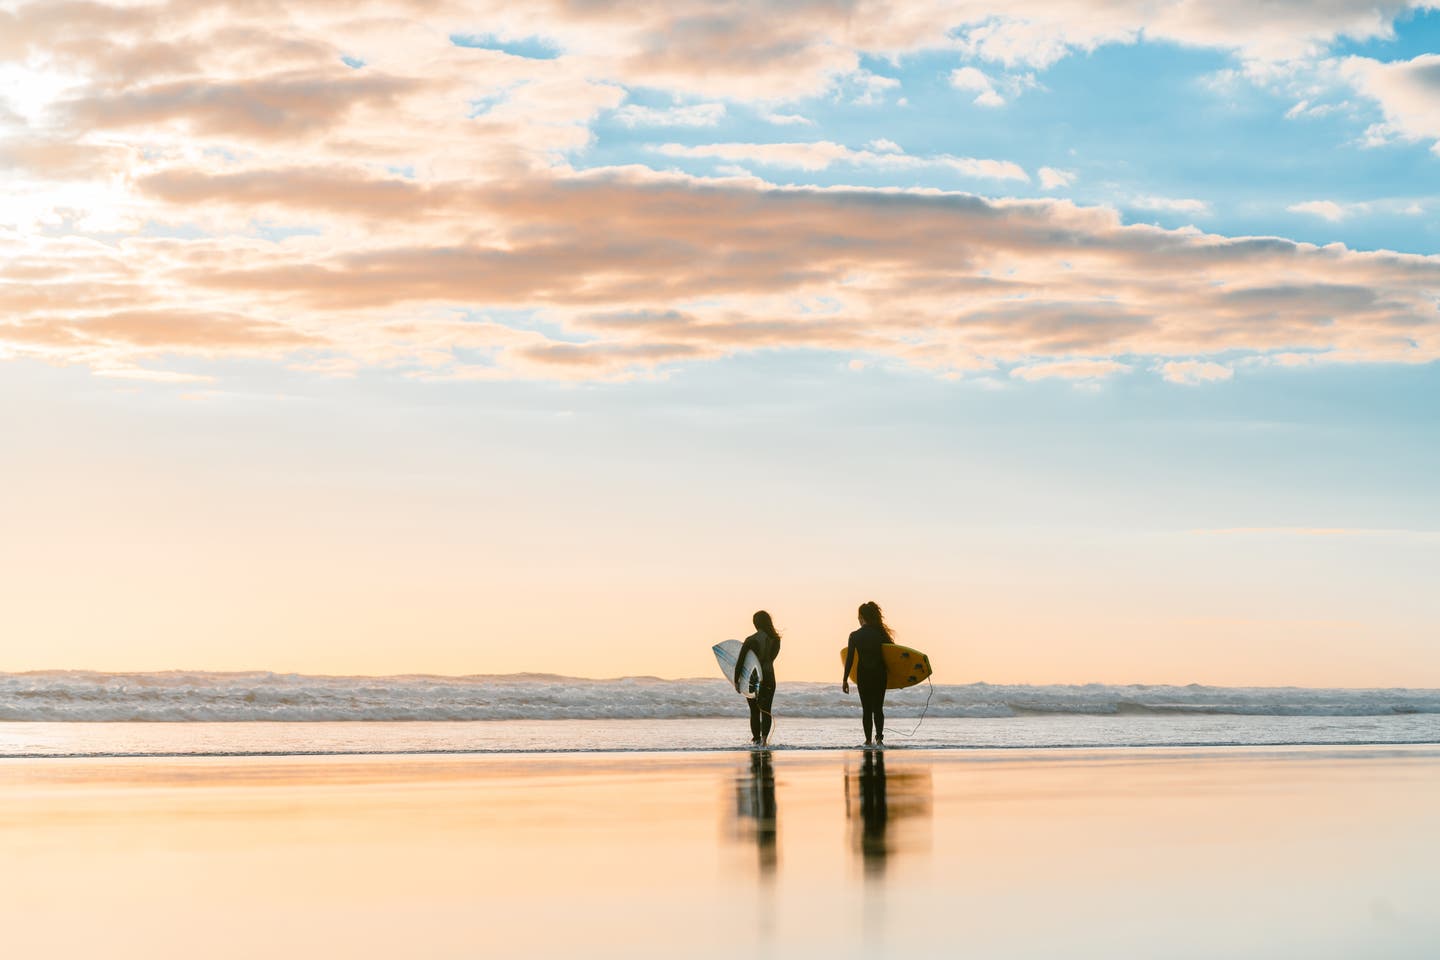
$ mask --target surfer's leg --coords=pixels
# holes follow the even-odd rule
[[[761,725],[761,717],[760,706],[758,702],[758,697],[747,698],[750,714],[750,727],[752,734],[752,740],[757,742],[762,738]]]
[[[763,740],[768,739],[773,721],[772,711],[775,688],[774,684],[761,684],[755,699],[760,713],[760,735]]]
[[[861,675],[858,685],[858,689],[863,709],[863,723],[867,745],[872,739],[872,732],[883,738],[883,700],[885,693],[885,680],[883,676],[877,678],[872,675]]]
[[[883,743],[885,718],[884,713],[884,703],[888,681],[888,674],[884,669],[880,669],[870,676],[868,685],[871,696],[871,709],[873,716],[877,743]]]
[[[860,680],[857,685],[862,708],[862,722],[867,746],[871,743],[873,734],[873,691],[868,683]]]

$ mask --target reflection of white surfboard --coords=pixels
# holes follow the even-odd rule
[[[737,660],[743,645],[741,641],[731,639],[715,645],[712,648],[722,673],[728,681],[734,682]],[[761,674],[761,665],[758,657],[753,650],[746,653],[744,667],[741,673],[741,683],[736,686],[737,691],[748,698],[753,698],[756,694]]]

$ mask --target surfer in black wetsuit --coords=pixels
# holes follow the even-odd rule
[[[776,686],[774,662],[780,651],[781,639],[768,612],[761,610],[753,614],[752,622],[757,631],[744,641],[737,659],[734,681],[736,686],[744,692],[741,682],[741,674],[747,653],[754,652],[761,665],[761,674],[755,695],[748,698],[752,742],[763,745],[767,743],[773,720],[771,713]]]
[[[862,604],[857,611],[861,627],[850,634],[842,681],[842,691],[848,694],[851,669],[855,668],[858,690],[862,707],[862,719],[866,748],[875,743],[883,745],[884,723],[883,706],[888,677],[882,646],[893,642],[891,631],[885,623],[880,607],[872,601]]]

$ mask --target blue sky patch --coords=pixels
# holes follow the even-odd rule
[[[449,38],[454,45],[469,48],[495,50],[513,56],[541,60],[550,60],[558,58],[563,52],[557,44],[550,40],[537,36],[518,38],[502,38],[494,34],[473,35],[469,34],[454,34]]]

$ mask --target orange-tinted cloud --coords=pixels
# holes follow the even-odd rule
[[[393,108],[404,94],[414,91],[417,82],[401,78],[357,75],[352,71],[285,75],[249,81],[212,82],[187,79],[114,92],[96,92],[63,105],[71,126],[96,131],[133,127],[148,127],[180,120],[195,134],[228,136],[244,140],[290,139],[324,133],[343,123],[359,105],[380,109]]]
[[[753,177],[708,179],[627,167],[580,173],[571,165],[600,113],[619,107],[633,84],[768,103],[822,90],[868,55],[961,45],[1025,64],[1146,32],[1264,56],[1341,35],[1373,36],[1394,12],[1359,3],[1266,5],[1238,23],[1190,4],[1056,0],[1027,7],[1024,21],[977,4],[807,2],[780,15],[773,6],[746,3],[506,4],[441,0],[159,0],[149,3],[29,2],[0,11],[0,51],[18,76],[0,112],[0,164],[11,171],[12,200],[0,214],[0,352],[114,370],[186,356],[263,355],[318,371],[389,365],[423,376],[618,377],[759,348],[815,349],[879,357],[943,373],[1010,368],[1022,380],[1145,369],[1185,384],[1222,378],[1234,362],[1430,361],[1440,355],[1440,259],[1124,224],[1112,208],[929,191],[776,187]],[[818,168],[849,163],[876,170],[946,166],[966,175],[1023,181],[1029,174],[1008,160],[910,156],[884,140],[863,148],[817,143],[652,145],[669,154]],[[455,44],[452,35],[549,38],[561,55],[541,60]],[[517,310],[540,314],[545,325],[514,325],[497,318]],[[1046,188],[1065,186],[1067,175],[1047,167]]]
[[[103,283],[83,290],[111,293],[99,306],[113,312],[117,292],[157,309],[178,297],[230,306],[216,316],[262,316],[297,330],[296,344],[309,344],[320,330],[336,351],[361,341],[376,357],[410,361],[418,339],[454,344],[470,323],[444,311],[528,308],[544,311],[583,342],[546,342],[536,334],[497,347],[502,371],[508,355],[527,370],[644,367],[752,349],[786,347],[886,354],[925,367],[957,371],[1020,363],[1027,379],[1079,370],[1092,377],[1129,366],[1117,357],[1191,358],[1240,353],[1323,352],[1337,360],[1425,361],[1440,352],[1439,259],[1122,224],[1114,211],[1055,201],[987,201],[973,196],[874,190],[780,188],[624,171],[601,174],[548,174],[494,183],[414,183],[340,171],[288,169],[211,176],[194,170],[153,175],[138,184],[145,195],[188,208],[253,210],[258,203],[298,221],[365,224],[356,243],[159,242],[133,246],[125,262],[145,279],[117,291]],[[11,300],[27,291],[39,310],[54,282],[9,285]],[[236,341],[273,346],[285,339],[247,326]],[[1166,368],[1172,379],[1189,382],[1200,371],[1211,366]],[[376,323],[417,311],[426,319],[395,327]],[[448,369],[464,366],[442,350],[429,356]],[[206,338],[210,350],[223,344],[217,325]]]

